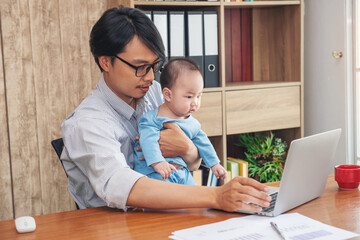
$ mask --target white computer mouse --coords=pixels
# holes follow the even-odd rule
[[[24,217],[19,217],[15,219],[15,223],[16,229],[18,233],[24,233],[31,232],[35,231],[36,227],[35,219],[33,217],[29,216],[22,216]]]

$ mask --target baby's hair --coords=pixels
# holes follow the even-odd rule
[[[169,60],[167,64],[166,64],[161,72],[160,80],[161,88],[164,89],[165,87],[171,89],[171,88],[174,84],[180,73],[184,71],[198,71],[201,75],[201,70],[197,63],[192,60],[188,58],[176,58]]]

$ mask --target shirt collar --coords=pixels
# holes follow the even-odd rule
[[[118,114],[123,115],[126,119],[130,120],[133,115],[136,119],[138,117],[136,116],[141,116],[145,108],[145,102],[147,102],[144,97],[137,100],[136,112],[131,106],[130,106],[115,94],[107,85],[102,74],[98,84],[97,85],[97,89],[102,93],[106,100]]]

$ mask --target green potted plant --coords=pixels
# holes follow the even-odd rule
[[[274,138],[274,134],[271,132],[268,136],[251,133],[239,134],[239,143],[235,144],[236,146],[246,148],[244,153],[249,166],[249,176],[254,178],[261,182],[272,182],[281,180],[286,158],[286,152],[287,146],[286,142],[278,138]]]

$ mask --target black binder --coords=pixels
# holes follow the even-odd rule
[[[216,11],[204,11],[204,87],[219,87],[219,66],[218,45],[218,15]]]

